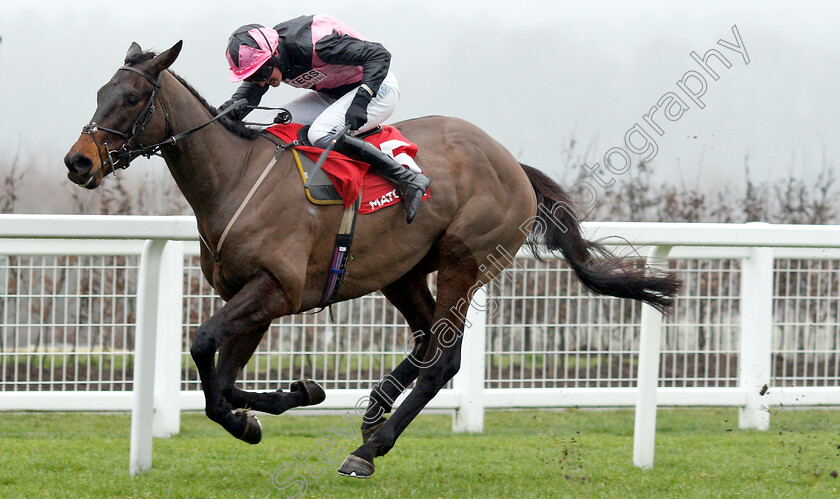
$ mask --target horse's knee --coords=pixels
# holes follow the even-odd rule
[[[441,387],[444,385],[458,373],[460,369],[460,355],[448,355],[441,358],[437,364],[430,370],[431,378],[433,379],[436,386]]]
[[[450,357],[441,358],[434,366],[427,368],[425,372],[421,373],[421,377],[415,390],[428,391],[428,396],[433,397],[458,372],[460,368],[460,358],[454,358]]]
[[[198,360],[210,356],[214,356],[217,348],[215,338],[211,331],[204,324],[197,329],[193,343],[191,346],[190,351],[191,355],[194,360]]]
[[[443,364],[442,375],[444,384],[454,377],[458,373],[460,369],[460,356],[453,355],[447,358]]]

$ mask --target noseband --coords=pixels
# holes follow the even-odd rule
[[[153,85],[153,89],[143,108],[127,131],[122,131],[102,126],[92,122],[83,127],[82,133],[90,135],[98,151],[105,150],[105,156],[103,160],[100,153],[101,166],[108,163],[112,170],[128,168],[131,158],[140,155],[148,157],[158,154],[160,147],[163,143],[148,147],[131,148],[131,141],[142,132],[150,121],[155,110],[155,100],[159,100],[157,94],[160,87],[160,82],[163,72],[159,75],[157,81],[141,70],[130,66],[122,66],[118,70],[132,71],[142,76]],[[118,136],[124,139],[123,145],[117,150],[110,149],[106,141],[100,146],[95,134],[99,129]],[[169,114],[164,110],[166,127],[164,137],[170,136]],[[121,159],[128,159],[124,164],[120,164]]]

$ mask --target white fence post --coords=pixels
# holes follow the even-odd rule
[[[158,294],[160,287],[160,273],[162,256],[166,243],[165,239],[146,240],[140,259],[138,274],[134,365],[132,416],[130,444],[130,474],[134,475],[151,469],[152,462],[155,365]]]
[[[739,408],[739,428],[748,429],[769,430],[770,414],[762,397],[771,381],[771,359],[773,308],[773,275],[774,253],[771,247],[757,247],[751,249],[749,258],[742,259],[740,316],[741,326],[739,356],[739,387],[746,391],[746,406]]]
[[[465,327],[461,353],[461,364],[460,369],[453,380],[453,386],[460,398],[460,405],[453,416],[453,432],[471,432],[478,433],[483,432],[484,414],[484,406],[483,395],[485,380],[485,357],[487,296],[485,287],[480,287],[474,294],[466,317],[469,327]]]
[[[637,390],[637,401],[635,413],[633,457],[634,465],[638,467],[648,469],[653,467],[654,460],[657,404],[656,394],[658,385],[661,337],[662,333],[662,314],[648,304],[642,305]],[[652,269],[667,266],[665,261],[672,246],[654,246],[650,251],[647,264]]]
[[[160,269],[160,282],[158,298],[157,338],[155,372],[153,437],[168,437],[179,433],[180,427],[181,350],[183,322],[183,286],[184,258],[183,243],[179,241],[168,241],[163,251]]]

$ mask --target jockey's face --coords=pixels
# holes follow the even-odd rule
[[[275,67],[272,72],[270,76],[265,80],[257,83],[260,87],[264,86],[267,84],[273,87],[278,87],[282,81],[283,77],[281,71]]]

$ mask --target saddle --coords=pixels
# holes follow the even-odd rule
[[[312,176],[316,161],[306,154],[300,154],[293,148],[293,155],[304,185],[307,199],[315,205],[326,205],[343,204],[344,200],[337,190],[329,176],[321,169]],[[308,139],[309,125],[299,128],[297,135],[297,141],[303,146],[315,148]],[[382,127],[377,127],[358,136],[363,139],[382,132]]]
[[[291,149],[308,201],[317,205],[331,205],[344,204],[346,209],[361,197],[359,214],[371,213],[387,206],[400,203],[399,193],[392,183],[369,170],[368,164],[355,160],[334,151],[329,154],[329,159],[311,180],[307,182],[323,149],[310,146],[307,136],[308,128],[298,124],[280,124],[263,129],[263,136],[285,149]],[[413,159],[418,150],[417,146],[409,141],[393,126],[383,126],[374,129],[359,136],[393,157],[408,168],[420,170]],[[427,192],[423,199],[427,199],[431,195]],[[277,138],[283,142],[278,144]]]

